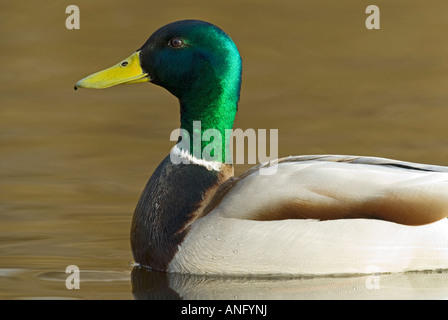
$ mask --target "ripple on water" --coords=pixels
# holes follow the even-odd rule
[[[130,272],[126,271],[99,270],[98,270],[80,270],[80,282],[103,282],[126,281],[130,281]],[[48,281],[66,281],[68,274],[64,272],[60,271],[50,271],[48,272],[43,272],[38,274],[37,278]]]
[[[0,277],[10,277],[15,276],[18,274],[22,273],[24,270],[25,269],[13,268],[0,268]]]

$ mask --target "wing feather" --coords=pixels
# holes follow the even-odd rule
[[[221,214],[227,217],[254,220],[308,219],[328,220],[354,218],[365,218],[380,219],[407,225],[419,225],[431,223],[448,216],[448,167],[421,164],[374,157],[339,156],[335,155],[314,155],[282,158],[269,165],[278,165],[274,174],[270,175],[260,174],[260,168],[266,168],[266,163],[255,167],[240,176],[231,179],[221,186],[205,211],[206,214],[218,207]]]

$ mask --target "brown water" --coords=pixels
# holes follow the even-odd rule
[[[179,122],[177,101],[162,89],[147,83],[104,90],[73,90],[74,83],[82,77],[116,63],[139,47],[155,29],[169,22],[189,18],[208,20],[223,28],[235,41],[244,60],[242,95],[236,126],[243,129],[252,128],[279,129],[279,157],[294,154],[343,154],[370,155],[448,166],[448,80],[447,1],[441,0],[427,2],[411,0],[381,2],[381,30],[365,29],[365,9],[371,1],[240,1],[232,4],[228,1],[93,1],[17,1],[3,0],[0,15],[1,36],[0,119],[0,299],[69,298],[85,299],[182,298],[270,299],[321,298],[448,298],[448,273],[413,273],[381,276],[271,279],[267,278],[230,278],[165,276],[157,273],[134,272],[131,283],[132,259],[129,242],[130,223],[135,205],[148,178],[172,146],[169,135]],[[65,289],[65,267],[73,264],[81,269],[81,290]],[[65,9],[68,4],[77,4],[81,12],[81,30],[67,30]],[[250,166],[242,165],[235,170],[240,173]]]

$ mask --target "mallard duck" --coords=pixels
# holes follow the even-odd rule
[[[166,89],[180,100],[180,133],[178,142],[153,173],[142,194],[134,213],[131,230],[131,247],[136,264],[158,271],[199,274],[292,274],[307,275],[398,272],[448,268],[448,167],[412,163],[381,158],[337,155],[297,156],[277,159],[275,174],[261,174],[261,169],[272,166],[272,162],[259,165],[235,178],[232,164],[224,162],[230,142],[213,145],[213,160],[201,158],[202,152],[210,144],[186,142],[186,136],[215,129],[224,136],[225,129],[232,129],[237,111],[241,84],[242,63],[237,47],[228,35],[213,24],[196,20],[185,20],[171,23],[155,31],[139,50],[111,68],[93,74],[77,82],[75,88],[105,88],[120,84],[150,82]],[[201,121],[200,132],[194,132],[194,121]]]

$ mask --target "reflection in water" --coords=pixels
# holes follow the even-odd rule
[[[174,290],[170,287],[169,282],[169,274],[162,272],[150,271],[143,268],[138,267],[134,267],[131,274],[132,290],[135,298],[139,300],[177,300],[181,299],[180,295]]]
[[[439,299],[448,299],[448,271],[400,273],[395,274],[313,277],[304,277],[234,276],[210,276],[179,274],[172,274],[150,271],[143,268],[135,267],[132,271],[132,288],[135,299],[148,300],[171,299],[200,300],[204,299],[225,300],[281,300],[308,299],[426,299],[430,298]]]

